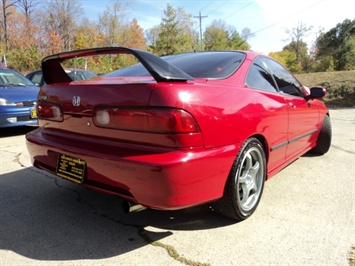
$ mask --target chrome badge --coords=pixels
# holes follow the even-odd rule
[[[73,106],[80,106],[81,99],[80,96],[73,96],[72,102]]]

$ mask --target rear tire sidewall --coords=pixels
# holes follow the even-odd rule
[[[236,170],[232,173],[231,173],[235,180],[234,182],[235,188],[235,201],[236,205],[235,207],[238,214],[245,219],[249,217],[256,209],[260,201],[263,192],[265,177],[266,179],[266,163],[265,154],[262,145],[258,139],[250,138],[244,145],[242,152],[238,156],[236,162]],[[257,199],[251,208],[243,208],[238,192],[240,188],[239,179],[240,174],[242,170],[243,164],[243,160],[245,156],[249,151],[256,149],[260,154],[262,161],[261,160],[262,166],[263,176],[260,182],[260,188],[258,192],[258,197]]]
[[[266,166],[266,159],[264,150],[262,145],[260,141],[256,138],[251,138],[246,140],[235,159],[227,179],[224,191],[223,197],[219,200],[213,204],[214,209],[221,214],[234,220],[241,221],[246,219],[253,214],[257,207],[260,201],[262,194],[267,171]],[[247,208],[243,207],[243,204],[239,194],[240,188],[239,179],[243,170],[243,162],[246,156],[250,152],[257,154],[260,160],[261,173],[261,179],[259,179],[258,194],[252,205]]]

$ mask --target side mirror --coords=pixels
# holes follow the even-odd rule
[[[311,88],[310,89],[310,94],[307,96],[305,97],[308,99],[318,99],[324,97],[326,94],[326,89],[322,87],[313,87]]]

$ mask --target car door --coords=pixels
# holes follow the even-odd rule
[[[257,101],[263,106],[266,113],[264,114],[260,114],[263,118],[258,127],[263,129],[261,131],[267,140],[269,148],[268,169],[268,173],[271,174],[277,171],[285,162],[286,153],[288,141],[287,142],[288,122],[288,109],[287,104],[283,96],[279,92],[276,83],[267,67],[263,61],[263,57],[259,57],[255,58],[249,69],[245,82],[248,87],[255,89],[255,93],[257,94]]]
[[[312,142],[312,138],[317,131],[317,125],[319,118],[319,113],[317,105],[313,104],[312,100],[306,100],[301,84],[296,79],[287,69],[277,62],[269,58],[264,58],[265,62],[272,73],[281,94],[284,98],[287,104],[288,116],[288,131],[287,136],[288,142],[286,154],[286,160],[290,160],[302,154],[305,150],[309,148]]]

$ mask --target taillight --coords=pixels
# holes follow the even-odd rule
[[[37,104],[37,106],[38,118],[48,120],[50,120],[62,122],[63,120],[63,115],[62,108],[60,105],[53,103],[47,102],[43,102],[39,101]]]
[[[197,122],[192,115],[185,111],[180,109],[157,108],[125,109],[117,108],[99,107],[95,109],[93,119],[95,126],[101,127],[125,130],[134,131],[138,131],[158,133],[195,133],[200,132]]]

